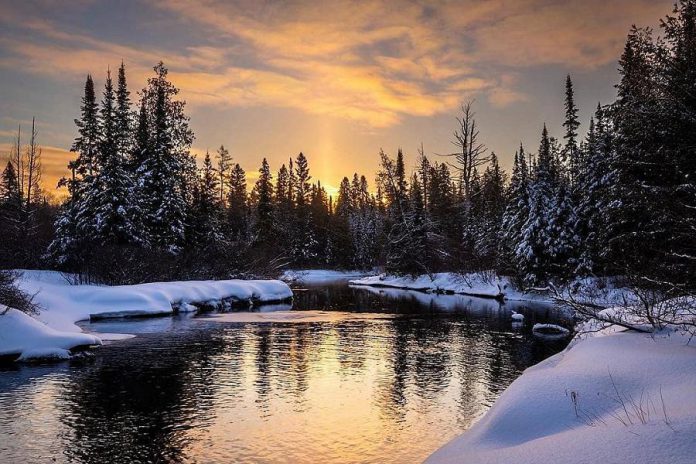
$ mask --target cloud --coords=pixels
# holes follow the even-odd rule
[[[249,107],[253,106],[290,108],[307,113],[345,119],[378,128],[396,125],[409,116],[430,116],[452,111],[461,101],[483,94],[495,106],[506,106],[529,98],[516,86],[515,76],[532,66],[561,65],[572,71],[592,69],[615,60],[622,46],[629,19],[634,22],[654,21],[667,7],[652,0],[631,0],[568,2],[556,0],[491,0],[433,1],[345,0],[272,2],[204,0],[158,0],[154,7],[171,16],[179,27],[196,32],[187,46],[167,47],[167,32],[155,46],[144,44],[136,47],[98,38],[98,31],[75,31],[49,19],[22,17],[22,13],[12,10],[3,21],[16,23],[18,15],[30,36],[16,37],[8,33],[0,41],[0,66],[16,68],[61,79],[83,77],[88,71],[98,75],[125,58],[131,82],[143,83],[155,62],[162,58],[170,68],[173,81],[182,88],[182,96],[193,106]]]

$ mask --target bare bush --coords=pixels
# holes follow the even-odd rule
[[[29,314],[38,312],[39,306],[33,302],[33,296],[23,292],[15,285],[16,274],[10,271],[0,270],[0,304],[22,311]],[[3,313],[7,311],[6,308]]]

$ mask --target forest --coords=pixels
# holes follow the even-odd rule
[[[696,266],[696,12],[687,1],[663,21],[659,40],[651,29],[632,27],[620,59],[616,101],[598,105],[582,134],[571,76],[557,90],[565,93],[564,126],[550,129],[540,120],[539,147],[518,147],[511,172],[505,172],[480,138],[473,101],[464,103],[456,120],[450,155],[429,155],[419,148],[414,165],[407,167],[403,151],[376,151],[381,167],[375,179],[356,173],[344,176],[335,199],[311,175],[309,159],[302,153],[289,157],[287,164],[272,168],[263,158],[254,185],[248,185],[246,172],[223,145],[199,162],[190,151],[194,137],[184,103],[160,61],[143,89],[134,95],[128,88],[125,65],[121,64],[114,82],[109,71],[100,95],[90,75],[86,77],[69,167],[70,175],[59,182],[69,193],[59,208],[48,201],[41,188],[41,149],[33,126],[25,143],[20,129],[2,174],[0,189],[0,268],[50,268],[77,273],[86,281],[115,284],[163,280],[277,275],[281,268],[383,269],[394,274],[426,274],[440,271],[489,272],[511,276],[528,288],[582,276],[626,276],[645,286],[689,291],[694,288]]]

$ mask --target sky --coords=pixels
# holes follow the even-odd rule
[[[76,133],[75,124],[86,75],[91,72],[100,93],[107,70],[125,63],[131,92],[141,90],[157,61],[163,60],[186,105],[196,137],[192,150],[199,155],[224,144],[253,180],[262,158],[267,157],[273,170],[301,151],[308,157],[312,175],[334,192],[342,177],[357,172],[373,180],[380,148],[393,155],[400,146],[413,167],[421,142],[427,154],[435,159],[454,150],[451,141],[460,104],[473,99],[482,140],[507,169],[520,142],[535,152],[543,123],[547,124],[552,135],[562,136],[564,81],[567,73],[572,76],[584,129],[598,102],[612,102],[618,77],[617,64],[630,25],[655,26],[671,9],[673,0],[474,0],[442,1],[406,0],[322,1],[124,0],[120,1],[64,0],[0,0],[0,159],[6,156],[19,123],[26,129],[35,116],[43,151],[45,188],[52,190],[73,155],[67,151]]]

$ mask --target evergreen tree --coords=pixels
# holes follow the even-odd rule
[[[128,145],[121,139],[128,134],[123,134],[120,126],[123,122],[119,114],[122,110],[114,92],[110,73],[108,72],[101,107],[100,129],[101,135],[95,161],[98,171],[85,186],[84,195],[80,200],[80,208],[77,212],[78,228],[92,244],[99,246],[110,245],[145,245],[147,240],[143,233],[139,206],[135,194],[135,186],[132,178],[126,169],[127,153]],[[119,93],[127,91],[119,85]],[[119,81],[123,80],[119,75]]]
[[[117,151],[127,162],[134,148],[133,131],[133,113],[131,107],[130,92],[127,87],[126,73],[124,63],[122,62],[118,72],[118,78],[116,94],[115,125]]]
[[[525,255],[519,253],[526,251],[525,247],[519,247],[523,243],[525,227],[527,223],[530,206],[529,189],[529,175],[524,148],[520,144],[520,149],[515,155],[512,173],[507,192],[507,199],[501,225],[502,234],[499,268],[508,271],[517,272],[515,263],[524,261]]]
[[[218,158],[217,159],[217,168],[219,192],[219,200],[221,205],[224,204],[225,194],[225,187],[228,182],[229,171],[232,166],[232,158],[230,155],[228,150],[222,144],[217,151]]]
[[[580,163],[577,136],[578,138],[578,129],[580,125],[578,118],[578,110],[575,104],[573,84],[569,74],[566,79],[565,96],[565,120],[563,124],[565,131],[564,140],[565,138],[565,146],[562,152],[563,156],[563,160],[568,170],[571,183],[572,186],[576,180]]]
[[[145,222],[152,245],[175,254],[184,245],[187,204],[182,187],[184,171],[181,153],[177,151],[175,141],[178,137],[176,127],[172,125],[173,116],[170,111],[173,106],[168,99],[171,94],[169,84],[165,81],[166,71],[156,69],[158,77],[151,80],[150,88],[144,92],[149,99],[155,91],[156,103],[152,119],[153,123],[153,130],[151,151],[138,168],[138,174],[141,181],[141,195],[143,199]],[[144,100],[142,104],[148,104]]]
[[[100,134],[98,116],[98,109],[92,76],[88,75],[86,79],[81,108],[81,118],[74,121],[78,129],[78,136],[71,147],[71,151],[79,153],[76,159],[71,165],[75,170],[78,176],[83,177],[93,174],[95,159],[97,155],[100,138]]]
[[[221,216],[221,205],[218,198],[219,193],[217,176],[209,152],[206,153],[198,182],[194,189],[193,202],[190,209],[188,224],[189,228],[187,239],[194,248],[207,246],[222,240],[220,220]]]
[[[248,200],[246,174],[239,164],[235,164],[231,171],[229,181],[229,188],[227,198],[227,207],[229,227],[231,235],[237,242],[246,241],[249,233],[249,223]]]
[[[257,242],[261,244],[268,244],[272,240],[274,228],[273,213],[273,192],[272,177],[269,165],[264,157],[259,173],[259,177],[255,184],[253,193],[256,200],[256,222]]]

